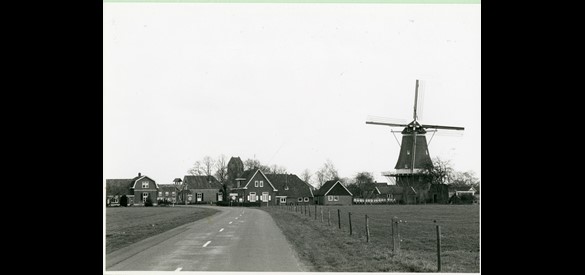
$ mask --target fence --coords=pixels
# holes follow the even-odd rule
[[[475,236],[479,237],[479,220],[471,221],[453,214],[457,218],[442,216],[440,212],[422,215],[415,210],[393,215],[388,214],[388,207],[380,211],[382,206],[343,206],[299,205],[284,205],[282,206],[274,206],[273,208],[294,213],[311,221],[323,224],[325,226],[336,227],[342,233],[362,239],[368,243],[373,242],[380,243],[392,250],[394,254],[399,254],[402,249],[421,251],[436,254],[437,271],[441,271],[443,262],[441,257],[444,252],[459,250],[472,251],[476,248],[479,252],[479,239],[475,239]],[[439,218],[445,218],[444,222]]]

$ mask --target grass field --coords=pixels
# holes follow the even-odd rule
[[[298,212],[276,208],[267,209],[289,240],[296,248],[302,260],[315,271],[338,272],[433,272],[437,271],[436,236],[436,224],[441,225],[441,254],[442,272],[456,272],[475,273],[479,272],[479,205],[354,205],[353,206],[323,207],[324,222],[321,223],[321,206],[317,207],[318,219],[314,220],[314,206],[310,207],[312,217]],[[401,220],[399,227],[401,238],[401,253],[395,256],[392,252],[391,218],[394,216]],[[370,242],[366,244],[365,223],[365,213],[369,218]],[[349,222],[348,212],[352,212],[352,227],[353,235],[349,237]],[[337,209],[341,210],[341,220],[342,230],[338,229]],[[331,225],[328,227],[328,210],[331,214]]]
[[[204,218],[214,214],[218,210],[193,207],[188,207],[179,206],[175,207],[106,207],[106,254],[141,240],[169,230],[178,226]]]

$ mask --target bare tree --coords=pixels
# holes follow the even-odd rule
[[[193,167],[186,172],[192,175],[203,175],[205,174],[205,170],[203,165],[200,161],[196,161],[193,165]]]
[[[302,173],[301,175],[301,179],[305,182],[310,184],[310,182],[312,175],[309,169],[305,169]]]
[[[315,173],[317,177],[318,183],[318,187],[316,188],[321,188],[324,183],[329,180],[339,180],[338,172],[333,163],[330,159],[327,159],[321,169],[320,169]]]
[[[271,173],[271,169],[269,166],[261,164],[260,161],[259,161],[255,159],[248,159],[244,161],[245,170],[254,169],[256,168],[261,170],[262,172],[267,173]]]
[[[226,156],[222,154],[222,155],[219,156],[215,162],[215,175],[217,179],[220,183],[224,183],[226,179],[227,175],[227,163]]]
[[[210,156],[205,156],[202,161],[203,171],[206,176],[211,176],[212,174],[212,172],[215,162]]]
[[[426,181],[432,184],[445,184],[451,182],[453,175],[454,171],[451,164],[448,160],[445,161],[437,157],[435,157],[431,163],[426,164],[422,172],[423,176],[424,176]]]

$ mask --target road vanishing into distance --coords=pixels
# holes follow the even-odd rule
[[[213,207],[221,212],[200,220],[180,226],[176,228],[125,247],[106,255],[106,272],[111,271],[258,271],[291,272],[307,271],[298,259],[295,252],[269,214],[261,210],[255,209],[231,207]]]

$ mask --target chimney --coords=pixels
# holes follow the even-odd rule
[[[142,176],[141,175],[140,171],[138,174],[138,177]]]

